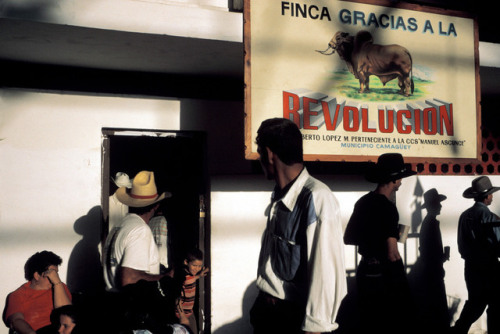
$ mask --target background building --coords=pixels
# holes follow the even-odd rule
[[[100,237],[93,223],[100,218],[107,188],[105,182],[113,169],[105,163],[106,135],[102,129],[137,129],[127,135],[143,136],[141,130],[186,131],[201,131],[206,134],[207,188],[202,190],[207,196],[206,244],[211,271],[207,292],[209,329],[214,333],[250,333],[248,311],[256,292],[254,285],[261,234],[265,224],[264,213],[273,185],[262,177],[258,162],[244,160],[243,42],[243,21],[240,2],[221,0],[129,0],[15,1],[3,0],[0,5],[0,195],[0,295],[3,299],[23,282],[23,266],[29,255],[44,249],[52,250],[64,259],[60,274],[65,280],[78,282],[68,269],[98,255]],[[496,110],[500,89],[497,81],[500,65],[499,38],[495,31],[490,8],[479,9],[470,2],[428,2],[439,7],[478,11],[483,122],[489,126],[484,130],[483,164],[456,167],[427,164],[421,166],[421,175],[405,180],[399,192],[397,204],[403,224],[417,224],[426,214],[420,207],[424,191],[434,187],[448,198],[439,217],[444,244],[451,246],[451,260],[445,264],[447,294],[461,306],[467,295],[463,274],[463,264],[456,247],[456,227],[459,214],[472,203],[461,196],[476,173],[490,175],[494,185],[500,184],[499,170],[500,130]],[[342,205],[342,216],[345,225],[357,198],[374,187],[357,174],[356,166],[336,163],[310,164],[311,172],[329,185]],[[350,269],[355,267],[354,249],[347,248],[347,262]],[[407,252],[409,264],[416,258],[416,252],[409,242]],[[182,159],[182,151],[166,155],[167,159]],[[492,211],[500,212],[500,200],[493,201]],[[484,318],[476,324],[479,331],[486,328]],[[0,326],[0,333],[8,333],[7,328]]]

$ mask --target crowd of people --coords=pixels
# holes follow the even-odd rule
[[[267,178],[275,182],[275,188],[267,211],[267,224],[263,236],[258,266],[257,283],[259,293],[250,312],[250,317],[255,333],[320,333],[336,331],[340,333],[466,333],[488,306],[488,333],[499,333],[498,324],[499,281],[500,218],[486,207],[492,203],[493,193],[500,189],[493,186],[486,175],[473,180],[471,186],[464,191],[463,197],[474,199],[475,204],[460,216],[458,228],[458,247],[465,264],[465,279],[469,295],[462,312],[454,327],[450,327],[450,319],[447,311],[443,264],[449,257],[449,248],[443,246],[437,216],[446,197],[433,188],[425,193],[425,204],[428,214],[423,223],[420,249],[422,256],[418,298],[410,282],[398,248],[398,241],[404,242],[396,203],[396,194],[404,179],[416,174],[404,161],[400,153],[385,153],[367,167],[366,180],[375,184],[375,189],[358,199],[343,234],[338,202],[326,185],[309,175],[303,163],[302,134],[293,120],[275,118],[263,121],[258,130],[256,141],[262,167]],[[361,259],[357,268],[355,290],[354,323],[342,329],[338,318],[347,289],[343,244],[356,246]]]
[[[422,224],[420,248],[422,259],[419,298],[415,298],[398,248],[401,232],[395,197],[403,179],[415,175],[399,153],[384,153],[367,170],[366,178],[375,188],[357,201],[344,232],[340,216],[340,205],[328,186],[310,175],[303,161],[302,134],[293,120],[274,118],[262,122],[256,140],[261,165],[266,177],[276,183],[267,211],[267,224],[262,239],[257,271],[257,285],[259,293],[250,312],[250,320],[256,334],[342,332],[338,319],[339,311],[348,293],[343,245],[355,245],[361,257],[356,274],[356,311],[360,317],[348,333],[466,333],[488,306],[488,333],[499,333],[499,289],[497,283],[500,277],[500,218],[489,210],[493,195],[500,187],[494,187],[487,176],[476,177],[462,195],[475,200],[474,205],[461,214],[458,225],[458,249],[465,262],[465,279],[469,295],[462,312],[454,327],[450,328],[445,299],[443,263],[449,259],[449,249],[443,246],[437,219],[446,196],[432,189],[424,194],[424,207],[429,212]],[[71,293],[58,274],[61,258],[50,251],[35,253],[25,264],[25,277],[27,282],[8,296],[4,312],[4,323],[17,334],[88,333],[146,334],[181,333],[199,333],[199,326],[193,313],[197,282],[209,273],[203,262],[203,254],[198,248],[187,252],[181,270],[169,268],[161,249],[165,244],[164,220],[160,219],[149,225],[159,208],[159,203],[172,195],[167,193],[158,194],[153,172],[141,171],[130,181],[124,173],[116,174],[115,182],[119,187],[110,199],[117,205],[113,210],[110,205],[111,230],[105,244],[102,261],[106,289],[105,298],[89,310],[72,304]]]
[[[110,210],[112,219],[110,232],[106,241],[102,257],[103,271],[106,291],[89,299],[81,298],[79,303],[73,303],[72,294],[58,273],[62,260],[59,256],[49,251],[38,252],[29,258],[25,266],[25,277],[27,282],[8,296],[3,315],[3,320],[13,333],[20,334],[90,333],[143,334],[151,333],[156,334],[172,333],[189,334],[198,333],[196,320],[193,310],[198,280],[207,275],[209,269],[203,266],[203,254],[200,249],[195,248],[187,252],[182,268],[169,268],[165,260],[166,254],[159,255],[165,244],[163,218],[150,225],[162,201],[172,195],[166,192],[158,194],[153,171],[140,171],[131,182],[126,174],[118,173],[114,180],[118,188],[109,200],[119,204]]]

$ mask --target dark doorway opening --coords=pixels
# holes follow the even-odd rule
[[[185,252],[194,247],[200,248],[203,252],[205,265],[210,267],[209,216],[210,195],[207,167],[206,142],[206,136],[205,132],[189,131],[177,131],[103,128],[102,153],[102,202],[104,221],[102,232],[102,245],[104,245],[109,229],[109,196],[113,194],[112,178],[119,172],[127,173],[131,179],[141,170],[154,171],[155,180],[159,194],[165,191],[171,193],[172,197],[162,201],[161,210],[167,221],[168,239],[168,257],[169,267],[182,268]],[[199,316],[199,328],[210,328],[210,279],[208,275],[205,280],[199,280],[199,297],[195,305],[195,310]]]

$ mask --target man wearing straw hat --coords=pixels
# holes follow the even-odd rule
[[[169,193],[158,194],[153,171],[141,171],[134,178],[130,190],[125,186],[119,188],[115,193],[118,200],[129,207],[129,212],[118,227],[111,232],[106,241],[104,256],[104,275],[107,291],[116,291],[125,286],[142,280],[149,281],[156,281],[164,276],[159,274],[160,267],[158,250],[151,229],[147,224],[158,208],[161,200],[171,196]]]
[[[465,262],[464,274],[468,293],[468,297],[460,316],[453,329],[453,333],[467,333],[472,324],[481,316],[488,305],[487,320],[488,333],[500,333],[500,291],[499,287],[500,273],[500,265],[498,259],[500,252],[500,218],[486,207],[492,203],[493,193],[500,190],[500,187],[493,187],[488,176],[482,176],[473,180],[471,186],[464,191],[463,198],[473,198],[475,202],[473,206],[462,213],[459,219],[458,232],[458,249]]]

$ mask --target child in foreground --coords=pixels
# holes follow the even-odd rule
[[[207,275],[209,268],[203,267],[203,254],[200,249],[194,248],[187,253],[184,262],[184,273],[185,277],[182,289],[182,294],[180,299],[181,307],[184,311],[184,313],[187,317],[193,333],[198,333],[196,319],[193,310],[196,294],[196,287],[198,279]]]

